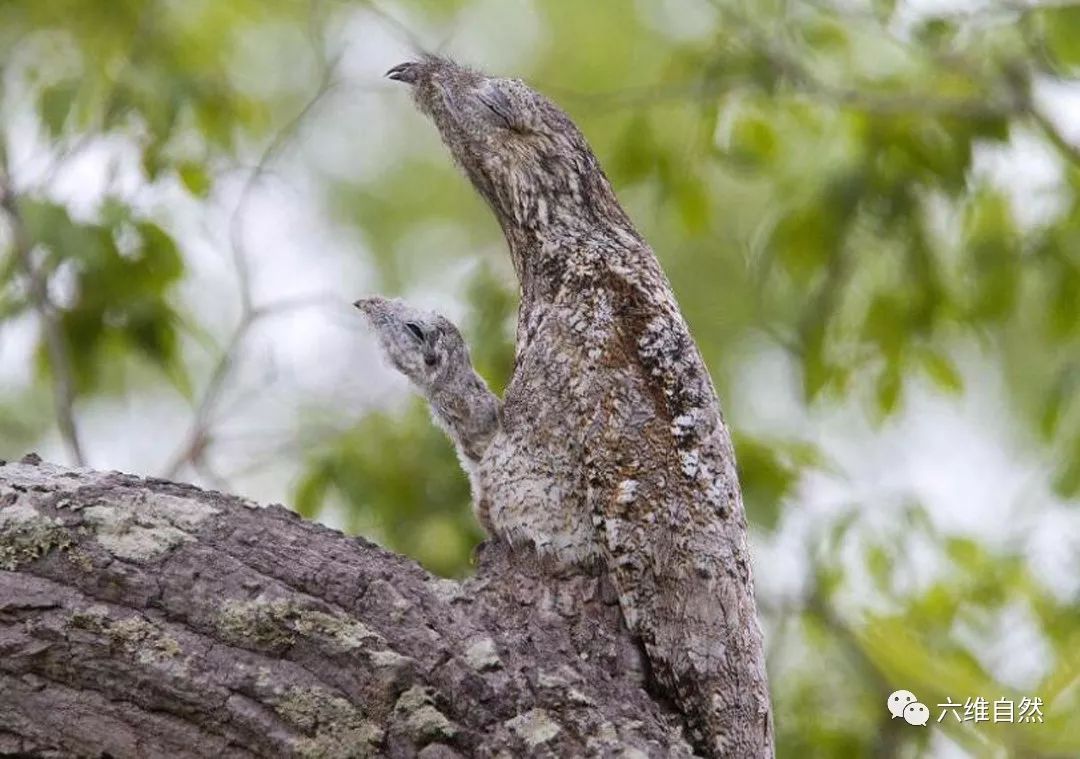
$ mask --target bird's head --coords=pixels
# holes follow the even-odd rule
[[[403,63],[387,71],[388,78],[411,85],[417,104],[434,122],[454,158],[494,210],[509,238],[515,233],[571,232],[614,223],[629,225],[588,143],[569,117],[551,101],[519,80],[487,76],[443,58],[427,57],[421,60]]]
[[[471,362],[464,339],[454,324],[440,314],[415,308],[400,300],[374,296],[357,300],[354,305],[363,313],[378,337],[384,353],[393,366],[408,378],[422,391],[426,392],[437,388],[441,382],[448,382],[465,370],[471,374]]]

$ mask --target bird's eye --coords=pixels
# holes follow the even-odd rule
[[[423,341],[424,337],[424,334],[419,325],[414,322],[407,322],[405,325],[406,329],[411,333],[416,340]]]
[[[479,91],[478,96],[479,101],[488,109],[499,125],[509,129],[514,129],[513,114],[513,108],[509,99],[503,92],[493,86]]]

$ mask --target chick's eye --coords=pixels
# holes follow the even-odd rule
[[[423,342],[424,336],[423,332],[417,323],[413,322],[407,322],[405,325],[406,329],[410,332],[415,339]]]

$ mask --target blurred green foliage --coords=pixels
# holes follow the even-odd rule
[[[1080,87],[1080,11],[1075,5],[1023,8],[1002,2],[971,11],[914,12],[903,2],[852,4],[686,0],[665,3],[539,0],[518,21],[533,42],[518,69],[496,72],[527,78],[566,107],[588,136],[626,205],[664,264],[723,398],[730,398],[739,371],[758,350],[783,350],[799,370],[803,404],[811,410],[854,399],[878,423],[903,413],[913,385],[928,383],[948,398],[970,391],[958,357],[973,344],[1005,384],[1018,443],[1045,464],[1046,482],[1063,500],[1080,497],[1080,154],[1047,113],[1047,88]],[[0,327],[31,318],[41,325],[33,385],[0,388],[0,455],[15,455],[48,434],[68,395],[78,401],[165,386],[189,399],[201,421],[232,369],[229,350],[248,327],[221,338],[222,359],[207,379],[183,337],[204,341],[199,315],[187,312],[179,291],[190,275],[186,244],[133,193],[109,193],[91,219],[74,213],[49,189],[53,174],[95,140],[120,137],[137,156],[142,191],[173,181],[210,209],[223,175],[252,170],[252,147],[278,146],[312,96],[329,90],[341,28],[358,35],[397,33],[404,18],[453,41],[462,24],[481,25],[493,49],[514,14],[477,1],[379,3],[284,0],[11,0],[0,4],[2,110],[9,144],[29,116],[50,153],[45,169],[15,183],[4,152],[5,252],[0,268]],[[928,753],[939,730],[975,756],[1080,756],[1077,710],[1080,607],[1031,572],[1026,545],[994,545],[936,529],[923,506],[909,505],[882,529],[878,503],[866,501],[826,519],[806,551],[807,576],[794,600],[762,596],[781,755],[900,757]],[[476,262],[466,282],[464,327],[479,371],[497,391],[510,375],[515,293],[498,228],[400,91],[392,160],[353,179],[319,175],[322,206],[366,243],[378,289],[391,294],[446,287],[465,261]],[[468,487],[448,443],[416,401],[397,411],[373,411],[345,430],[317,435],[302,418],[295,433],[304,453],[291,501],[305,516],[318,517],[333,503],[347,524],[451,577],[465,573],[479,532],[469,512]],[[829,455],[805,435],[756,435],[748,412],[728,404],[749,518],[764,542],[800,516],[799,487],[808,475],[830,470]],[[1037,695],[1045,700],[1046,725],[940,724],[925,732],[888,720],[884,696],[903,686],[932,706],[946,697]],[[1030,620],[1044,645],[1047,677],[1022,694],[1002,680],[981,654],[1017,614]],[[1052,166],[1055,179],[1044,197],[1027,197],[985,169],[986,158],[1009,151]],[[186,444],[183,460],[198,472],[213,451],[213,435],[203,429]],[[916,555],[934,557],[936,576],[916,583]]]

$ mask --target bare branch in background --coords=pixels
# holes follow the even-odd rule
[[[1080,168],[1080,147],[1072,143],[1064,137],[1054,123],[1046,115],[1035,108],[1030,108],[1029,113],[1032,121],[1043,135],[1058,151],[1063,157],[1075,166]]]
[[[921,92],[886,93],[836,85],[820,80],[794,58],[770,44],[763,50],[778,73],[782,74],[792,93],[821,101],[830,105],[880,115],[922,114],[963,118],[990,118],[1016,114],[1016,104],[1007,99],[992,100],[970,97],[943,97]],[[715,98],[738,91],[759,89],[759,83],[749,78],[728,77],[715,80],[706,79],[672,85],[642,87],[604,93],[585,94],[563,90],[560,95],[600,109],[640,107],[675,101]],[[559,93],[558,88],[547,88]]]
[[[243,220],[254,190],[268,169],[269,165],[296,134],[303,122],[330,91],[335,88],[334,73],[337,61],[323,61],[319,86],[314,94],[294,117],[280,129],[270,141],[246,180],[230,221],[230,233],[231,253],[239,284],[242,312],[252,312],[251,278],[248,257],[243,236]]]
[[[374,15],[403,37],[406,42],[416,53],[421,54],[429,52],[416,33],[406,24],[384,8],[375,0],[369,0],[364,5]]]
[[[34,243],[27,234],[7,163],[6,151],[0,148],[0,205],[7,214],[12,234],[12,248],[20,269],[28,281],[31,304],[41,321],[46,349],[49,359],[58,429],[71,460],[81,466],[86,463],[74,412],[75,386],[68,347],[63,335],[55,306],[51,301],[48,291],[48,274],[35,265],[32,255]],[[25,184],[24,188],[40,190],[52,182],[62,167],[79,154],[102,134],[91,128],[63,144],[50,155],[39,175]],[[138,27],[132,36],[133,42],[122,62],[122,71],[126,72],[135,66],[137,54],[148,36],[144,32],[150,15],[144,12],[140,14]],[[117,89],[114,85],[105,94],[102,112],[106,114],[117,106]]]
[[[327,59],[321,33],[321,26],[317,22],[319,3],[312,3],[312,13],[309,31],[319,61],[320,75],[317,89],[295,116],[282,126],[269,142],[247,177],[230,220],[230,252],[237,277],[240,294],[240,317],[211,372],[209,379],[196,406],[191,426],[181,445],[164,470],[163,477],[175,478],[184,466],[190,464],[206,472],[212,471],[205,458],[212,439],[212,429],[222,394],[254,326],[262,319],[286,310],[315,305],[326,301],[327,296],[311,296],[264,306],[254,306],[250,262],[244,239],[244,217],[251,198],[260,181],[270,170],[270,165],[297,133],[305,120],[337,85],[335,74],[340,55]],[[216,474],[212,479],[225,484]]]
[[[803,58],[796,54],[774,29],[766,30],[735,8],[718,0],[709,2],[718,11],[727,25],[741,30],[742,35],[764,58],[793,95],[802,95],[834,106],[880,115],[922,114],[932,116],[950,116],[967,119],[997,118],[1019,114],[1024,109],[1010,88],[1004,88],[998,97],[946,97],[930,92],[891,92],[833,83],[819,76],[807,66]],[[743,89],[760,89],[760,82],[751,77],[722,76],[718,78],[704,77],[690,82],[633,88],[608,93],[586,94],[564,91],[563,95],[601,108],[622,107],[638,107],[677,100],[714,98]],[[817,3],[818,10],[844,16],[847,10]],[[964,61],[953,61],[954,66]],[[1020,10],[1009,6],[1012,12]]]
[[[325,304],[332,295],[324,294],[287,299],[265,306],[253,307],[243,314],[212,370],[209,379],[195,410],[193,421],[185,440],[164,471],[163,477],[172,478],[187,464],[195,464],[206,467],[205,454],[212,440],[212,428],[217,419],[216,414],[226,383],[230,378],[252,328],[263,319],[294,310]]]
[[[12,235],[12,250],[21,271],[27,279],[30,301],[41,322],[49,362],[58,430],[72,461],[79,466],[86,465],[74,411],[75,389],[71,361],[56,309],[49,296],[47,275],[34,264],[32,253],[33,243],[28,236],[6,168],[0,169],[0,205],[7,214]]]
[[[1074,166],[1080,167],[1080,147],[1066,138],[1050,118],[1036,105],[1028,92],[1024,91],[1018,93],[1030,118],[1038,130],[1054,147],[1062,157]],[[1037,73],[1060,81],[1059,73],[1054,69],[1044,36],[1032,21],[1031,14],[1021,16],[1020,28],[1028,53]],[[1016,62],[1016,71],[1022,71],[1023,62]],[[1014,80],[1019,78],[1014,75]]]

